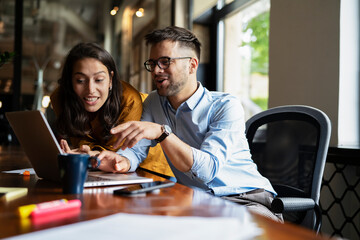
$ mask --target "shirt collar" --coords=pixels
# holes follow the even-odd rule
[[[201,99],[204,93],[204,88],[200,82],[198,82],[198,87],[195,93],[185,102],[189,108],[189,109],[193,110],[198,103]]]

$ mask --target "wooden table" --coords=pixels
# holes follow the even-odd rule
[[[201,191],[191,189],[182,185],[178,184],[171,188],[161,189],[159,193],[150,193],[145,196],[135,197],[123,197],[113,195],[111,189],[106,187],[90,188],[85,189],[83,194],[63,195],[59,184],[39,179],[33,175],[31,176],[24,176],[16,174],[0,173],[0,186],[5,187],[28,187],[29,192],[27,196],[8,202],[0,201],[0,238],[8,237],[31,232],[93,219],[99,218],[117,213],[131,213],[153,215],[182,216],[221,217],[239,217],[244,210],[243,207],[212,196]],[[73,199],[80,199],[82,202],[81,212],[73,216],[69,216],[52,221],[39,224],[34,223],[27,219],[21,220],[16,214],[16,210],[19,206],[55,200],[60,198]],[[262,235],[256,239],[328,239],[323,236],[317,236],[310,231],[291,224],[280,224],[256,215],[252,215],[257,224],[264,230]],[[0,149],[0,171],[31,167],[25,155],[19,147],[2,147]],[[141,170],[136,173],[142,176],[153,178],[155,180],[164,180],[163,178]]]

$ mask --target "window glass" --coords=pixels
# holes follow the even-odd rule
[[[263,110],[267,109],[268,95],[268,70],[269,26],[269,18],[270,0],[260,0],[250,5],[225,18],[224,23],[225,27],[224,56],[224,91],[236,95],[241,99],[247,119],[253,115]]]
[[[58,1],[42,1],[25,0],[21,2],[23,7],[22,26],[21,78],[20,91],[20,110],[43,109],[48,105],[42,104],[54,90],[57,86],[57,81],[60,75],[63,60],[70,49],[76,44],[80,42],[96,42],[101,43],[106,36],[103,34],[105,17],[110,18],[110,14],[105,15],[104,10],[106,6],[103,2],[95,0],[81,1],[64,0]],[[0,51],[15,51],[13,44],[15,40],[15,16],[16,0],[7,0],[5,1],[0,1]],[[0,69],[0,93],[6,95],[11,99],[14,90],[13,77],[14,79],[12,62]],[[9,99],[4,99],[8,101],[2,103],[3,108],[7,108],[12,105]]]
[[[14,11],[15,1],[13,0],[12,1],[8,0],[6,5],[4,1],[0,1],[0,53],[1,57],[0,64],[0,123],[5,122],[5,118],[4,113],[11,110],[12,104],[11,105],[12,93],[12,89],[13,71],[14,73],[13,64],[13,58],[5,58],[5,52],[13,53],[14,49],[14,25],[15,13]],[[0,133],[0,138],[2,135]],[[3,132],[3,129],[0,130]]]

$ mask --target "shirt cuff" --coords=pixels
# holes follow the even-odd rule
[[[128,159],[130,163],[130,168],[128,172],[134,172],[137,168],[139,165],[139,161],[136,159],[138,159],[136,155],[131,149],[127,148],[125,150],[121,150],[121,149],[117,151],[117,155],[118,154]]]
[[[210,158],[210,155],[203,152],[202,151],[192,147],[193,159],[193,165],[191,169],[191,171],[196,177],[202,181],[202,182],[207,183],[212,180],[213,177],[211,176],[212,170]]]

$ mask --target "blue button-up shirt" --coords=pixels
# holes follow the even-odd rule
[[[245,136],[245,123],[243,109],[240,101],[235,97],[229,94],[218,92],[210,92],[198,82],[198,89],[187,101],[181,104],[177,110],[173,109],[166,97],[161,96],[155,91],[149,94],[144,104],[144,108],[142,117],[142,121],[147,121],[169,125],[176,136],[186,143],[191,146],[193,155],[193,166],[189,172],[181,172],[174,167],[168,157],[166,156],[168,162],[178,182],[191,187],[195,187],[211,191],[218,196],[232,195],[250,191],[258,188],[262,188],[270,192],[275,193],[269,181],[258,172],[256,164],[252,161],[247,140]],[[143,139],[136,144],[133,148],[117,152],[129,159],[131,164],[131,171],[135,171],[139,164],[147,157],[148,147],[156,145],[156,141]]]

